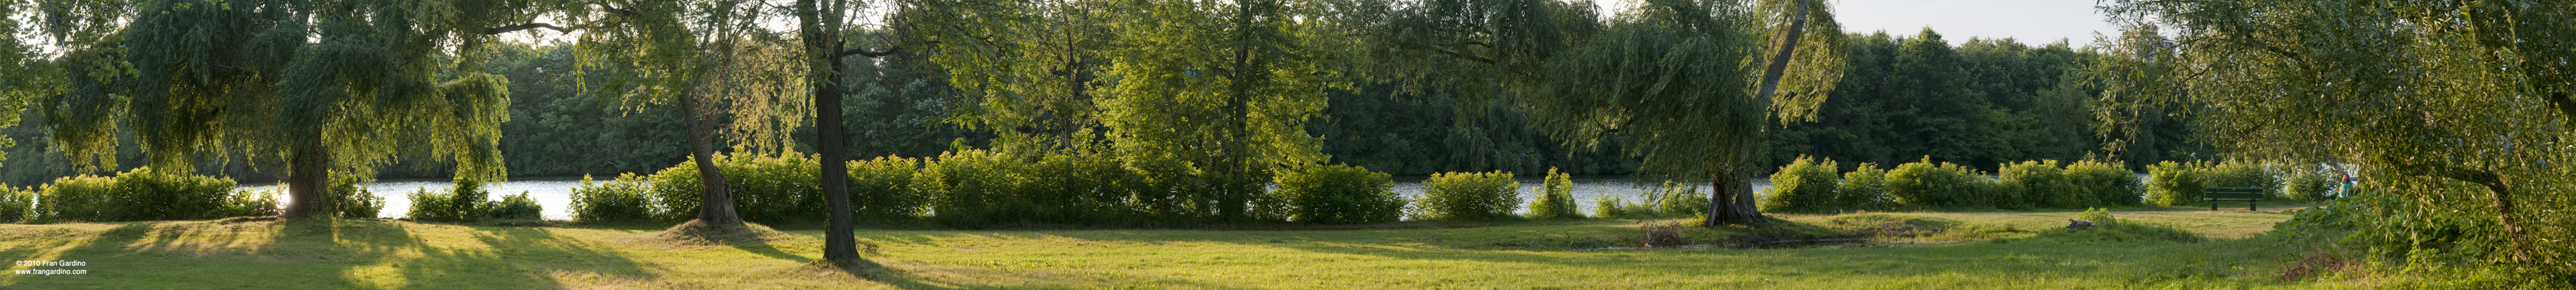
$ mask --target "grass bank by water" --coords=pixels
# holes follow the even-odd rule
[[[197,221],[0,225],[0,260],[81,260],[86,266],[11,268],[87,270],[75,275],[0,275],[0,288],[67,289],[263,288],[490,289],[567,288],[599,289],[884,288],[1177,288],[1200,289],[1494,288],[1756,288],[1806,289],[2035,288],[2250,288],[2343,286],[2281,281],[2282,265],[2298,257],[2297,249],[2256,235],[2291,215],[2279,212],[2209,211],[2184,208],[2135,208],[2116,211],[2123,219],[2172,225],[2213,238],[2205,242],[2110,242],[2051,238],[2044,230],[2063,226],[2078,211],[1938,212],[1907,215],[1781,215],[1798,224],[1779,231],[1870,240],[1799,248],[1751,249],[1716,247],[1633,249],[1641,225],[1673,222],[1654,220],[1581,220],[1473,224],[1415,223],[1373,228],[1318,230],[861,230],[858,237],[874,246],[873,268],[847,271],[813,265],[820,256],[820,230],[795,230],[761,241],[690,243],[653,239],[654,227],[497,227],[352,220],[333,223]],[[1742,229],[1685,231],[1703,242],[1741,237]]]

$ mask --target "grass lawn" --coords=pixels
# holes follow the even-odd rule
[[[847,271],[812,265],[820,255],[820,230],[791,230],[766,242],[690,244],[652,238],[654,227],[502,227],[345,220],[335,223],[194,221],[0,225],[0,260],[83,260],[80,267],[11,267],[15,269],[82,269],[79,275],[0,275],[0,288],[59,289],[159,289],[422,288],[426,289],[1036,288],[1329,289],[1366,288],[1677,288],[1700,289],[1785,288],[1873,289],[2108,288],[2290,288],[2355,286],[2280,281],[2281,265],[2299,256],[2296,249],[2257,235],[2291,215],[2273,210],[2301,207],[2286,202],[2260,212],[2152,207],[2114,209],[2124,219],[2174,225],[2213,238],[2206,242],[2104,242],[2049,239],[2035,231],[2062,226],[2079,211],[2014,211],[1913,213],[1972,224],[2005,225],[2018,229],[1967,240],[1878,236],[1872,242],[1785,249],[1681,248],[1621,249],[1643,224],[1671,221],[1605,219],[1477,224],[1415,223],[1373,228],[1318,230],[860,230],[859,238],[876,246],[872,269]],[[1833,215],[1779,215],[1799,224],[1832,226]],[[1693,230],[1701,237],[1723,237],[1727,230]]]

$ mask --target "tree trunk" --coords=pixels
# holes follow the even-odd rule
[[[1797,0],[1799,4],[1797,14],[1790,17],[1791,22],[1773,58],[1765,70],[1764,79],[1757,96],[1766,102],[1772,99],[1779,82],[1783,78],[1786,68],[1794,54],[1795,50],[1802,35],[1808,12],[1810,0]]]
[[[2491,200],[2490,207],[2496,210],[2498,221],[2506,232],[2512,257],[2517,262],[2529,262],[2524,229],[2516,217],[2516,205],[2512,198],[2512,191],[2502,176],[2493,171],[2462,168],[2439,165],[2432,163],[2409,163],[2381,158],[2380,162],[2392,164],[2390,168],[2403,175],[2439,177],[2482,185],[2487,188]]]
[[[1754,204],[1754,196],[1750,182],[1751,170],[1747,170],[1753,163],[1748,159],[1733,160],[1713,178],[1709,216],[1703,221],[1703,226],[1714,226],[1722,224],[1733,224],[1750,225],[1759,220],[1760,214]],[[1811,0],[1798,0],[1798,7],[1782,37],[1782,41],[1765,70],[1760,88],[1755,97],[1767,104],[1772,99],[1803,34]]]
[[[703,224],[722,226],[729,225],[738,225],[743,223],[736,213],[728,183],[718,167],[713,162],[712,136],[713,132],[713,115],[706,111],[712,108],[704,107],[709,101],[696,94],[682,95],[682,112],[686,117],[693,162],[697,168],[702,185],[702,200],[700,212],[697,218]]]
[[[1720,174],[1711,176],[1710,204],[1703,219],[1702,227],[1712,227],[1724,224],[1722,217],[1733,216],[1732,208],[1724,205],[1725,201],[1732,200],[1725,190],[1729,181],[1726,174]]]
[[[1223,142],[1225,175],[1220,178],[1221,194],[1219,201],[1220,216],[1230,219],[1243,219],[1247,217],[1247,197],[1251,194],[1246,188],[1249,172],[1246,163],[1248,152],[1248,95],[1250,91],[1250,83],[1245,79],[1252,75],[1247,69],[1251,61],[1248,47],[1238,47],[1234,49],[1234,64],[1232,76],[1232,96],[1228,101],[1227,108],[1231,123],[1227,131],[1227,140]],[[1246,29],[1242,24],[1238,24],[1237,29]]]
[[[2511,243],[2511,253],[2515,262],[2522,263],[2530,262],[2527,249],[2528,245],[2525,239],[2525,232],[2515,214],[2516,203],[2511,199],[2513,193],[2501,182],[2500,178],[2487,185],[2492,200],[2490,206],[2498,211],[2498,218],[2501,225],[2505,230]]]
[[[1749,175],[1745,170],[1727,169],[1712,177],[1709,215],[1703,221],[1702,226],[1735,225],[1752,225],[1760,220],[1760,214],[1754,205]]]
[[[315,137],[295,150],[286,180],[288,188],[289,202],[282,214],[282,218],[297,219],[317,217],[328,218],[336,215],[327,186],[329,157],[322,148],[319,137]]]
[[[841,49],[840,41],[829,32],[808,30],[805,34],[808,52],[823,57],[825,71],[821,75],[824,79],[814,82],[813,92],[818,134],[818,148],[821,165],[819,179],[829,207],[829,222],[826,233],[826,246],[824,254],[826,260],[851,260],[860,258],[854,236],[853,213],[848,183],[849,177],[843,143],[844,133],[842,126],[842,87],[839,76],[848,70],[836,55]]]

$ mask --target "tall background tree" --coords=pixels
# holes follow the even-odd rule
[[[820,153],[819,181],[827,200],[829,213],[824,256],[827,260],[842,261],[860,259],[853,231],[852,209],[848,187],[847,148],[845,142],[843,100],[847,87],[856,83],[844,76],[852,73],[853,63],[845,59],[851,56],[863,56],[871,59],[892,55],[899,47],[887,47],[872,51],[853,47],[850,38],[865,30],[855,28],[868,3],[861,1],[833,0],[798,0],[788,12],[798,20],[798,33],[806,68],[805,82],[814,107],[817,136],[814,146]]]
[[[1251,207],[1273,167],[1320,163],[1319,141],[1299,126],[1322,109],[1325,89],[1341,86],[1330,63],[1334,56],[1317,43],[1334,36],[1316,33],[1302,16],[1316,8],[1307,2],[1267,0],[1227,1],[1139,0],[1120,3],[1136,12],[1114,24],[1121,29],[1108,75],[1118,80],[1100,110],[1118,152],[1135,167],[1203,173],[1214,208],[1201,209],[1220,219],[1241,219],[1278,213],[1255,213]]]

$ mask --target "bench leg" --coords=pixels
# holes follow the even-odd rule
[[[2260,200],[2256,200],[2254,201],[2248,201],[2249,203],[2249,211],[2259,211],[2259,209],[2257,209],[2257,204]]]
[[[2218,209],[2217,201],[2213,200],[2209,201],[2209,202],[2211,206],[2210,209],[2212,211],[2217,211]]]

